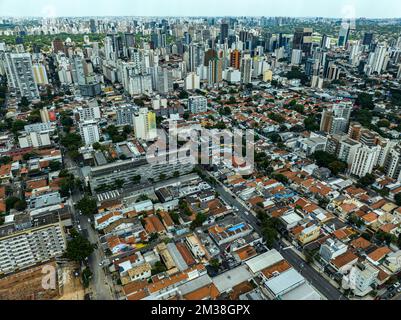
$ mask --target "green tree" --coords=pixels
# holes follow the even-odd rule
[[[367,93],[360,93],[355,103],[362,108],[371,110],[374,108],[373,97],[373,96]]]
[[[397,193],[399,194],[396,194],[394,198],[397,205],[400,206],[401,206],[401,193]]]
[[[65,256],[69,259],[73,261],[82,262],[92,254],[94,250],[94,246],[85,238],[74,229],[71,232],[72,239],[67,243],[67,247]]]
[[[192,230],[196,230],[195,229],[202,226],[203,224],[207,219],[207,217],[202,213],[198,213],[196,216],[195,220],[191,223],[190,229]]]
[[[80,200],[77,204],[77,209],[81,211],[84,215],[93,215],[98,213],[98,211],[97,204],[95,199],[88,196],[85,196],[84,198]]]
[[[90,284],[90,280],[92,279],[93,274],[91,270],[89,268],[85,268],[83,272],[82,273],[82,280],[84,288],[88,288]]]
[[[358,180],[357,185],[359,187],[363,187],[361,188],[367,187],[371,185],[375,182],[375,176],[372,174],[367,174],[367,175],[363,177]]]
[[[14,209],[18,211],[24,211],[27,207],[27,202],[24,200],[19,199],[14,205]]]
[[[16,197],[12,196],[7,198],[5,204],[6,202],[6,209],[7,211],[11,210],[20,199]]]
[[[49,167],[52,172],[60,170],[62,166],[60,162],[59,161],[55,161],[53,160],[49,162]]]

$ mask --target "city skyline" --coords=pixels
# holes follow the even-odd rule
[[[104,0],[97,1],[95,6],[90,1],[83,4],[76,0],[72,0],[66,3],[55,0],[43,0],[35,1],[35,6],[26,6],[26,1],[16,0],[0,0],[0,11],[3,17],[27,17],[47,17],[122,16],[282,16],[305,17],[346,18],[398,18],[393,14],[401,11],[401,5],[398,1],[386,0],[379,2],[371,0],[341,0],[333,2],[328,2],[322,7],[320,1],[314,0],[286,0],[278,2],[267,0],[254,0],[251,6],[244,2],[238,2],[232,6],[232,1],[224,0],[217,2],[209,0],[188,3],[183,6],[181,0],[172,0],[167,3],[159,0],[149,0],[144,2],[121,0],[114,2],[112,6]]]

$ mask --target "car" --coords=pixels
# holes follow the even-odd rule
[[[103,267],[103,263],[101,261],[99,264],[100,267]]]
[[[88,219],[88,223],[91,223],[91,219],[89,217]]]
[[[401,284],[398,282],[397,282],[394,284],[394,288],[399,288]]]
[[[400,286],[397,290],[397,293],[401,293],[401,287]]]
[[[82,231],[81,225],[78,225],[78,230],[81,231]]]

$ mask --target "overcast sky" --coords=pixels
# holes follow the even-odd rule
[[[276,0],[0,0],[0,16],[43,16],[47,17],[58,16],[294,16],[303,17],[310,16],[333,17],[352,17],[385,18],[401,17],[401,0],[395,0]]]

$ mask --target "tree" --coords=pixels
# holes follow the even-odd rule
[[[133,130],[131,126],[127,125],[125,127],[124,125],[123,132],[128,135],[132,133]]]
[[[0,158],[0,165],[10,164],[12,162],[12,158],[8,156],[4,156]]]
[[[190,113],[189,112],[185,112],[183,115],[183,119],[186,120],[188,120],[190,116]]]
[[[220,266],[220,261],[218,259],[214,258],[210,260],[209,263],[212,268],[216,270],[218,270]]]
[[[305,110],[305,107],[302,105],[297,104],[296,106],[295,104],[294,110],[301,114],[304,114]]]
[[[11,131],[15,134],[24,129],[25,125],[27,125],[27,123],[25,121],[21,120],[15,120],[12,125],[12,127]]]
[[[173,213],[170,213],[170,215],[174,223],[178,225],[179,223],[179,214],[175,212],[171,212]]]
[[[28,107],[30,104],[29,100],[24,96],[21,98],[20,106],[23,107]]]
[[[20,199],[16,197],[12,196],[6,199],[6,210],[8,211],[13,208],[14,208],[15,205]]]
[[[173,178],[178,178],[180,176],[180,172],[179,171],[175,171],[173,175],[175,177]]]
[[[335,161],[331,163],[330,163],[328,167],[332,172],[334,175],[338,175],[339,173],[343,173],[348,167],[349,166],[345,163],[341,161]]]
[[[376,125],[380,128],[389,128],[391,124],[390,121],[386,119],[383,119],[379,121]]]
[[[185,90],[181,90],[183,91],[180,91],[179,96],[178,94],[179,99],[188,99],[189,95],[188,92],[185,91]]]
[[[93,275],[92,271],[88,268],[85,268],[83,272],[82,273],[82,279],[84,288],[88,288]]]
[[[284,184],[288,184],[289,182],[288,178],[282,174],[274,174],[273,173],[272,178]]]
[[[304,125],[306,130],[311,131],[318,131],[320,128],[320,126],[315,116],[308,116],[304,121]]]
[[[14,205],[14,209],[18,211],[23,211],[27,208],[27,204],[25,200],[18,200]]]
[[[131,179],[134,184],[137,184],[141,182],[141,176],[139,175],[135,175],[137,176],[132,177],[132,179]]]
[[[49,162],[49,167],[52,172],[60,170],[62,166],[60,162],[59,161],[55,161],[53,160]]]
[[[397,205],[400,206],[401,206],[401,193],[397,193],[399,194],[396,194],[394,198]]]
[[[276,230],[270,227],[266,226],[267,227],[263,227],[262,232],[263,237],[266,243],[267,247],[272,248],[274,244],[277,239],[277,236],[278,234]]]
[[[80,200],[77,204],[77,209],[81,211],[84,215],[93,215],[98,213],[97,205],[96,200],[88,196],[85,196],[84,198]]]
[[[162,173],[162,174],[159,175],[159,180],[163,181],[164,180],[166,179],[166,175]]]
[[[207,219],[207,217],[202,213],[198,213],[195,219],[191,224],[190,228],[191,230],[195,230],[197,228],[202,226],[203,224]]]
[[[270,135],[269,138],[273,143],[277,143],[282,142],[281,136],[279,134],[275,133],[274,133]]]
[[[66,136],[61,139],[61,144],[69,151],[74,151],[81,147],[83,143],[80,135],[75,133],[68,133]]]
[[[375,182],[375,176],[371,174],[367,174],[366,176],[360,178],[357,183],[357,186],[360,187],[364,188],[371,185]]]
[[[368,109],[370,110],[374,109],[373,96],[367,93],[360,93],[355,103],[359,106],[364,109]]]
[[[66,256],[69,259],[73,261],[82,262],[92,254],[94,250],[94,246],[85,238],[74,229],[71,232],[72,239],[67,243]]]
[[[167,269],[165,265],[160,261],[157,261],[155,264],[155,265],[151,272],[152,274],[153,275],[154,275],[167,271]]]
[[[114,184],[117,189],[121,189],[123,186],[125,182],[123,179],[117,179]]]

